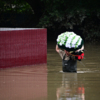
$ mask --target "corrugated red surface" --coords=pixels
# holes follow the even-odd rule
[[[0,68],[2,68],[16,66],[29,65],[43,63],[47,63],[47,30],[45,29],[29,29],[25,30],[12,30],[4,31],[0,31]]]

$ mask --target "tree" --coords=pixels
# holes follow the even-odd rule
[[[67,30],[74,31],[78,34],[81,35],[82,32],[83,34],[87,40],[91,40],[94,35],[96,39],[97,38],[100,37],[99,35],[99,31],[100,31],[98,27],[100,19],[100,6],[99,8],[100,3],[99,0],[62,0],[8,0],[0,0],[0,12],[7,13],[5,14],[10,13],[11,14],[9,18],[5,20],[4,17],[5,15],[2,18],[2,15],[0,19],[6,22],[10,22],[14,23],[11,25],[15,27],[17,26],[24,27],[40,27],[47,28],[48,30],[48,36],[52,34],[54,36],[54,40],[56,38],[58,34]],[[23,20],[27,15],[25,14],[30,14],[25,20],[22,25],[19,24],[15,25],[15,21],[17,21],[13,18],[16,17],[14,14],[23,14]],[[93,22],[95,25],[94,27],[92,24]],[[97,19],[98,20],[93,20],[93,18]],[[12,13],[14,17],[12,18]],[[91,34],[88,33],[92,32],[91,33]],[[0,24],[1,26],[1,21]],[[20,20],[21,22],[21,19]]]
[[[0,26],[3,27],[31,27],[33,23],[32,22],[34,21],[32,21],[34,17],[34,10],[33,12],[32,8],[26,1],[22,0],[8,0],[10,1],[6,0],[0,0]]]

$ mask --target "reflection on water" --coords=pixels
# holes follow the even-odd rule
[[[57,100],[85,100],[85,90],[83,85],[78,82],[77,81],[77,73],[63,73],[62,76],[62,83],[60,87],[56,89],[58,90],[56,92]]]
[[[46,46],[48,46],[47,53],[47,66],[46,64],[36,65],[26,66],[16,67],[12,68],[0,69],[0,100],[99,100],[100,98],[100,88],[99,90],[100,84],[100,45],[96,44],[97,45],[86,44],[85,47],[85,55],[85,59],[82,60],[82,62],[81,64],[78,60],[77,67],[77,73],[63,73],[62,70],[62,61],[59,55],[56,53],[55,48],[56,43],[55,42],[51,42]]]
[[[47,100],[47,65],[45,64],[40,65],[28,66],[9,68],[0,70],[0,100]]]

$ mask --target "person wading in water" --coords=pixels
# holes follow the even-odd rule
[[[73,32],[63,32],[65,33],[61,33],[59,36],[58,34],[56,48],[56,52],[59,53],[60,57],[61,55],[62,61],[62,68],[63,72],[77,72],[77,60],[81,61],[83,59],[84,55],[84,42],[82,38],[78,35],[77,35]]]

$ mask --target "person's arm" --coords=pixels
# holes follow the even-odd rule
[[[59,52],[59,50],[60,50],[57,44],[56,46],[56,52],[60,53]]]
[[[60,53],[59,52],[60,50],[57,44],[56,47],[56,52]],[[68,51],[64,50],[67,56],[71,55],[70,54]]]

